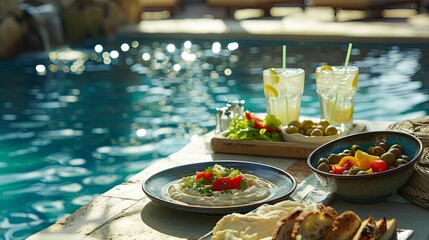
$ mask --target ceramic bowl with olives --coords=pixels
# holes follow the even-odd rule
[[[323,186],[347,201],[357,203],[372,203],[386,200],[394,191],[404,185],[414,172],[414,167],[421,156],[423,147],[421,141],[415,136],[405,132],[389,131],[371,131],[347,135],[322,145],[313,151],[309,156],[307,160],[307,164]]]
[[[297,120],[289,122],[289,123],[281,128],[282,136],[284,141],[289,142],[315,143],[324,143],[335,139],[346,134],[339,132],[336,127],[332,125],[327,121],[322,119],[317,121],[310,119],[304,119],[300,121]]]

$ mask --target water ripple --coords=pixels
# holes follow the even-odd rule
[[[2,174],[0,182],[0,186],[19,182],[40,180],[49,176],[56,176],[64,178],[77,177],[88,176],[93,172],[85,168],[66,166],[53,165],[42,169],[34,171],[23,173],[12,173]]]
[[[144,144],[146,145],[138,146],[126,146],[122,147],[120,146],[105,146],[97,148],[97,153],[104,154],[111,156],[116,156],[118,157],[138,155],[144,155],[152,153],[156,147],[152,144]]]
[[[57,130],[53,130],[42,132],[40,135],[41,137],[51,139],[67,139],[80,136],[83,136],[83,131],[79,130],[69,129],[61,129]]]
[[[33,132],[15,132],[13,133],[9,133],[0,135],[0,141],[12,140],[17,139],[26,139],[31,138],[35,136],[35,133]]]
[[[121,179],[122,178],[120,175],[114,174],[103,174],[105,175],[91,176],[83,179],[83,183],[88,186],[93,185],[109,185]]]

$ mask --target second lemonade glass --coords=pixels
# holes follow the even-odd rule
[[[266,99],[266,104],[267,114],[274,114],[280,121],[281,119],[283,125],[287,125],[291,120],[298,120],[300,115],[301,97],[304,91],[305,71],[300,68],[286,68],[286,71],[282,68],[270,68],[263,71],[264,92]]]
[[[353,66],[349,66],[346,68],[343,66],[331,66],[325,65],[316,69],[316,87],[319,98],[320,108],[320,114],[321,118],[326,120],[337,127],[341,132],[346,132],[352,129],[353,123],[354,102],[357,89],[359,71],[358,67]]]

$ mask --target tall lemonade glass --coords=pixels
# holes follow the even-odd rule
[[[320,106],[320,112],[321,118],[326,120],[337,127],[338,131],[345,132],[350,131],[353,127],[353,120],[354,104],[357,87],[359,71],[358,67],[352,66],[348,66],[345,70],[345,66],[331,66],[325,65],[316,69],[316,85]]]
[[[298,120],[300,115],[301,97],[304,91],[305,71],[300,68],[286,68],[286,71],[282,68],[270,68],[263,71],[264,92],[266,99],[266,106],[267,114],[273,114],[281,121],[284,126],[293,120]]]

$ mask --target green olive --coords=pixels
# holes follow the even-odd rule
[[[326,127],[325,131],[325,135],[327,136],[334,135],[338,133],[338,131],[335,126],[331,125],[327,126],[329,127]]]
[[[389,148],[399,148],[402,152],[402,146],[399,144],[394,144]]]
[[[317,169],[324,172],[329,172],[330,169],[329,166],[325,163],[324,162],[322,163],[319,165],[318,165]]]
[[[396,158],[400,158],[402,154],[402,153],[401,149],[397,148],[391,148],[387,151],[395,155]]]
[[[355,175],[365,175],[369,174],[365,171],[362,170],[360,171]]]
[[[355,154],[357,150],[361,150],[361,147],[359,145],[355,144],[353,145],[352,145],[350,149],[353,156]]]
[[[380,157],[380,159],[385,161],[389,166],[391,166],[395,164],[397,158],[396,157],[393,153],[389,152],[387,152],[383,154]]]
[[[397,159],[394,165],[398,167],[403,165],[407,163],[407,161],[403,159]]]
[[[377,145],[381,147],[386,151],[390,150],[389,149],[389,148],[386,142],[381,142]]]
[[[342,153],[347,154],[345,155],[350,156],[355,155],[351,153],[353,152],[349,149],[345,149],[345,151],[344,149]]]
[[[383,148],[379,146],[375,146],[372,150],[372,154],[376,156],[380,156],[379,157],[386,152]]]
[[[307,129],[312,128],[314,124],[314,122],[313,121],[309,119],[306,119],[302,121],[302,127],[301,125],[302,129],[305,129],[303,130],[307,131]]]
[[[348,174],[351,175],[355,175],[359,173],[361,171],[363,171],[363,169],[360,169],[362,168],[356,166],[352,166],[350,169]]]
[[[332,164],[338,164],[340,161],[342,157],[343,156],[341,156],[338,154],[330,154],[327,159],[328,159],[329,163]]]
[[[299,130],[296,126],[292,125],[290,125],[285,128],[285,132],[288,134],[292,134],[300,132],[299,131]]]
[[[372,153],[374,146],[370,146],[369,148],[368,146],[367,153],[372,154]]]
[[[317,165],[320,165],[322,163],[327,163],[325,164],[329,165],[329,160],[326,158],[320,158],[318,161]]]
[[[399,158],[401,158],[408,162],[409,160],[410,162],[410,158],[406,155],[401,155],[401,157]]]
[[[311,132],[315,129],[312,127],[308,128],[305,132],[305,135],[310,136],[311,136]]]
[[[292,120],[294,121],[289,122],[288,126],[294,126],[298,129],[302,128],[301,127],[301,123],[297,120]]]
[[[311,131],[310,136],[323,136],[323,131],[320,129],[316,128]]]
[[[327,120],[322,120],[324,119],[320,120],[321,121],[317,124],[323,126],[325,130],[330,124]]]
[[[325,129],[325,127],[321,125],[318,125],[314,128],[317,129],[321,130],[323,135],[324,135]]]

